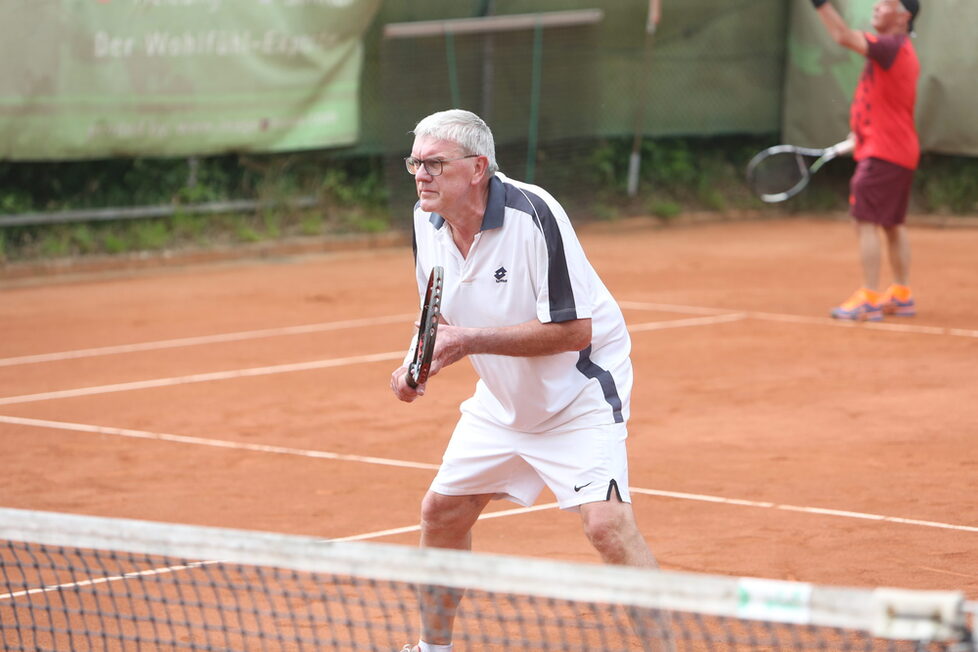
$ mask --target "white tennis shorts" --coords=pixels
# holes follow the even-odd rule
[[[435,493],[452,496],[495,494],[495,499],[507,499],[523,506],[531,506],[546,485],[554,494],[562,510],[578,511],[581,504],[608,500],[616,493],[622,501],[630,503],[626,447],[627,429],[624,423],[536,434],[528,434],[512,430],[464,412],[454,431],[443,457],[442,464],[430,488]]]

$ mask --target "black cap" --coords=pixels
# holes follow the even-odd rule
[[[920,9],[920,5],[919,0],[900,0],[903,7],[912,15],[908,25],[908,32],[914,32],[914,21]]]

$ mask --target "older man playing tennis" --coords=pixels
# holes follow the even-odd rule
[[[579,512],[586,536],[606,563],[653,567],[656,562],[636,524],[630,503],[625,441],[632,381],[629,338],[621,311],[590,264],[561,205],[543,189],[510,179],[498,171],[492,132],[482,119],[466,110],[448,110],[430,115],[418,123],[407,169],[414,178],[419,200],[414,209],[414,245],[419,288],[424,287],[432,266],[443,266],[445,275],[442,315],[431,368],[432,377],[445,367],[468,356],[479,377],[474,394],[461,404],[461,415],[421,509],[421,546],[470,550],[473,525],[490,500],[504,498],[526,507],[532,504],[546,485],[553,491],[562,509]],[[422,597],[421,641],[404,649],[425,652],[451,650],[453,622],[460,595],[445,589]],[[406,365],[392,372],[391,388],[401,401],[413,401],[425,392],[425,384],[413,390],[406,381]]]

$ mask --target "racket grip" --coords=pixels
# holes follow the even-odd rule
[[[855,150],[855,138],[851,136],[843,141],[834,145],[831,149],[836,156],[849,154]]]

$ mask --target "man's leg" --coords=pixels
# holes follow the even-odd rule
[[[910,267],[911,257],[909,239],[903,224],[899,224],[883,228],[887,239],[887,249],[890,266],[892,271],[893,281],[881,298],[881,309],[886,314],[896,316],[910,317],[916,314],[915,300],[909,286]]]
[[[881,254],[881,245],[878,227],[875,223],[856,219],[855,226],[858,242],[859,256],[863,274],[863,286],[857,290],[844,302],[830,311],[831,317],[839,319],[878,321],[882,319],[882,311],[880,305],[881,297],[879,289]]]
[[[873,292],[879,292],[881,257],[881,246],[878,227],[875,223],[861,221],[856,221],[856,226],[858,238],[860,259],[863,275],[863,287]]]
[[[609,500],[583,504],[580,508],[582,520],[587,537],[606,563],[657,569],[657,562],[637,526],[632,506],[613,496]],[[633,608],[628,611],[633,627],[640,639],[644,650],[651,652],[671,652],[675,648],[671,619],[668,612]]]
[[[610,500],[581,504],[580,511],[585,533],[588,539],[601,556],[605,563],[652,568],[656,568],[657,564],[652,553],[637,526],[631,504],[620,501],[613,495]]]
[[[893,282],[898,285],[909,286],[909,275],[911,259],[911,253],[909,241],[903,224],[884,228],[887,239],[888,257],[893,277]]]
[[[471,529],[484,508],[492,498],[493,494],[466,496],[448,496],[429,491],[423,500],[421,519],[421,546],[465,550],[471,550]],[[434,645],[449,645],[452,641],[452,633],[456,611],[463,594],[461,590],[435,586],[423,586],[421,590],[421,640]]]

